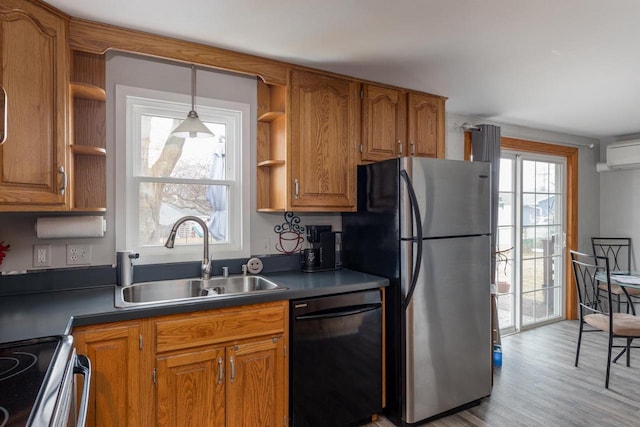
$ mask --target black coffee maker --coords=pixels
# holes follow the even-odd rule
[[[314,272],[340,269],[342,267],[341,260],[341,233],[331,231],[331,225],[318,225],[314,226],[307,226],[307,240],[310,244],[310,248],[304,249],[301,253],[302,272]]]

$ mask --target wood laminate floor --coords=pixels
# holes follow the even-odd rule
[[[496,427],[539,426],[640,426],[640,349],[632,349],[631,368],[626,368],[623,358],[612,367],[609,390],[604,388],[604,380],[606,364],[606,335],[602,333],[585,333],[583,339],[579,367],[574,367],[575,348],[577,336],[578,321],[563,321],[502,338],[503,366],[496,369],[492,394],[477,406],[450,416],[424,424],[430,427],[469,426]],[[366,424],[366,427],[393,427],[392,423],[383,417],[373,423]]]

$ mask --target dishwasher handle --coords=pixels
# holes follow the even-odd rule
[[[295,317],[295,320],[312,320],[334,318],[347,316],[360,314],[381,308],[383,304],[379,303],[369,303],[371,304],[366,304],[347,306],[315,311],[307,314],[300,315]]]
[[[83,376],[83,380],[82,395],[80,401],[81,402],[78,414],[77,422],[77,426],[85,426],[87,413],[89,402],[89,395],[91,375],[91,364],[89,358],[84,355],[78,354],[76,356],[73,370],[74,374],[79,374]]]

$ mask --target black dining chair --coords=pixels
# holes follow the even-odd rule
[[[631,238],[619,238],[591,237],[593,255],[605,257],[609,258],[609,264],[611,272],[629,272],[631,269]],[[640,297],[640,289],[626,288],[627,293],[632,301],[628,301],[623,288],[614,284],[611,293],[616,303],[617,311],[621,312],[621,305],[626,305],[626,312],[629,313],[630,309],[629,303],[637,302]],[[599,288],[602,297],[606,297],[606,286],[603,282]]]
[[[579,332],[576,351],[575,366],[578,367],[581,342],[583,332],[604,332],[608,334],[608,341],[607,364],[605,380],[605,388],[609,387],[610,370],[612,361],[612,348],[623,348],[626,353],[626,366],[630,367],[630,349],[638,346],[631,346],[633,339],[640,338],[640,317],[627,313],[613,312],[612,307],[609,259],[605,257],[595,256],[571,250],[570,254],[577,290],[579,302]],[[604,284],[607,290],[607,300],[603,302],[600,295],[599,284]],[[624,345],[614,345],[614,339],[625,339]]]

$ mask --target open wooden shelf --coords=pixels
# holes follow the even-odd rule
[[[285,165],[286,162],[283,160],[265,160],[263,161],[258,163],[257,166],[260,167],[275,167]]]
[[[106,157],[106,149],[104,148],[91,146],[81,145],[71,145],[71,151],[76,155],[82,155],[102,157]]]
[[[106,206],[106,121],[105,56],[76,51],[72,54],[72,61],[70,91],[72,98],[72,106],[69,119],[70,123],[70,170],[71,212],[106,212]]]
[[[267,85],[258,77],[258,102],[257,169],[257,212],[284,212],[287,207],[287,174],[286,161],[287,155],[286,142],[286,86]]]
[[[258,121],[262,122],[266,122],[268,123],[272,122],[277,119],[284,116],[284,112],[276,111],[274,112],[272,111],[268,112],[267,112],[262,115],[258,117]]]
[[[99,101],[106,102],[106,93],[104,89],[99,87],[87,84],[77,82],[73,82],[70,84],[72,96],[75,98],[86,99]]]

